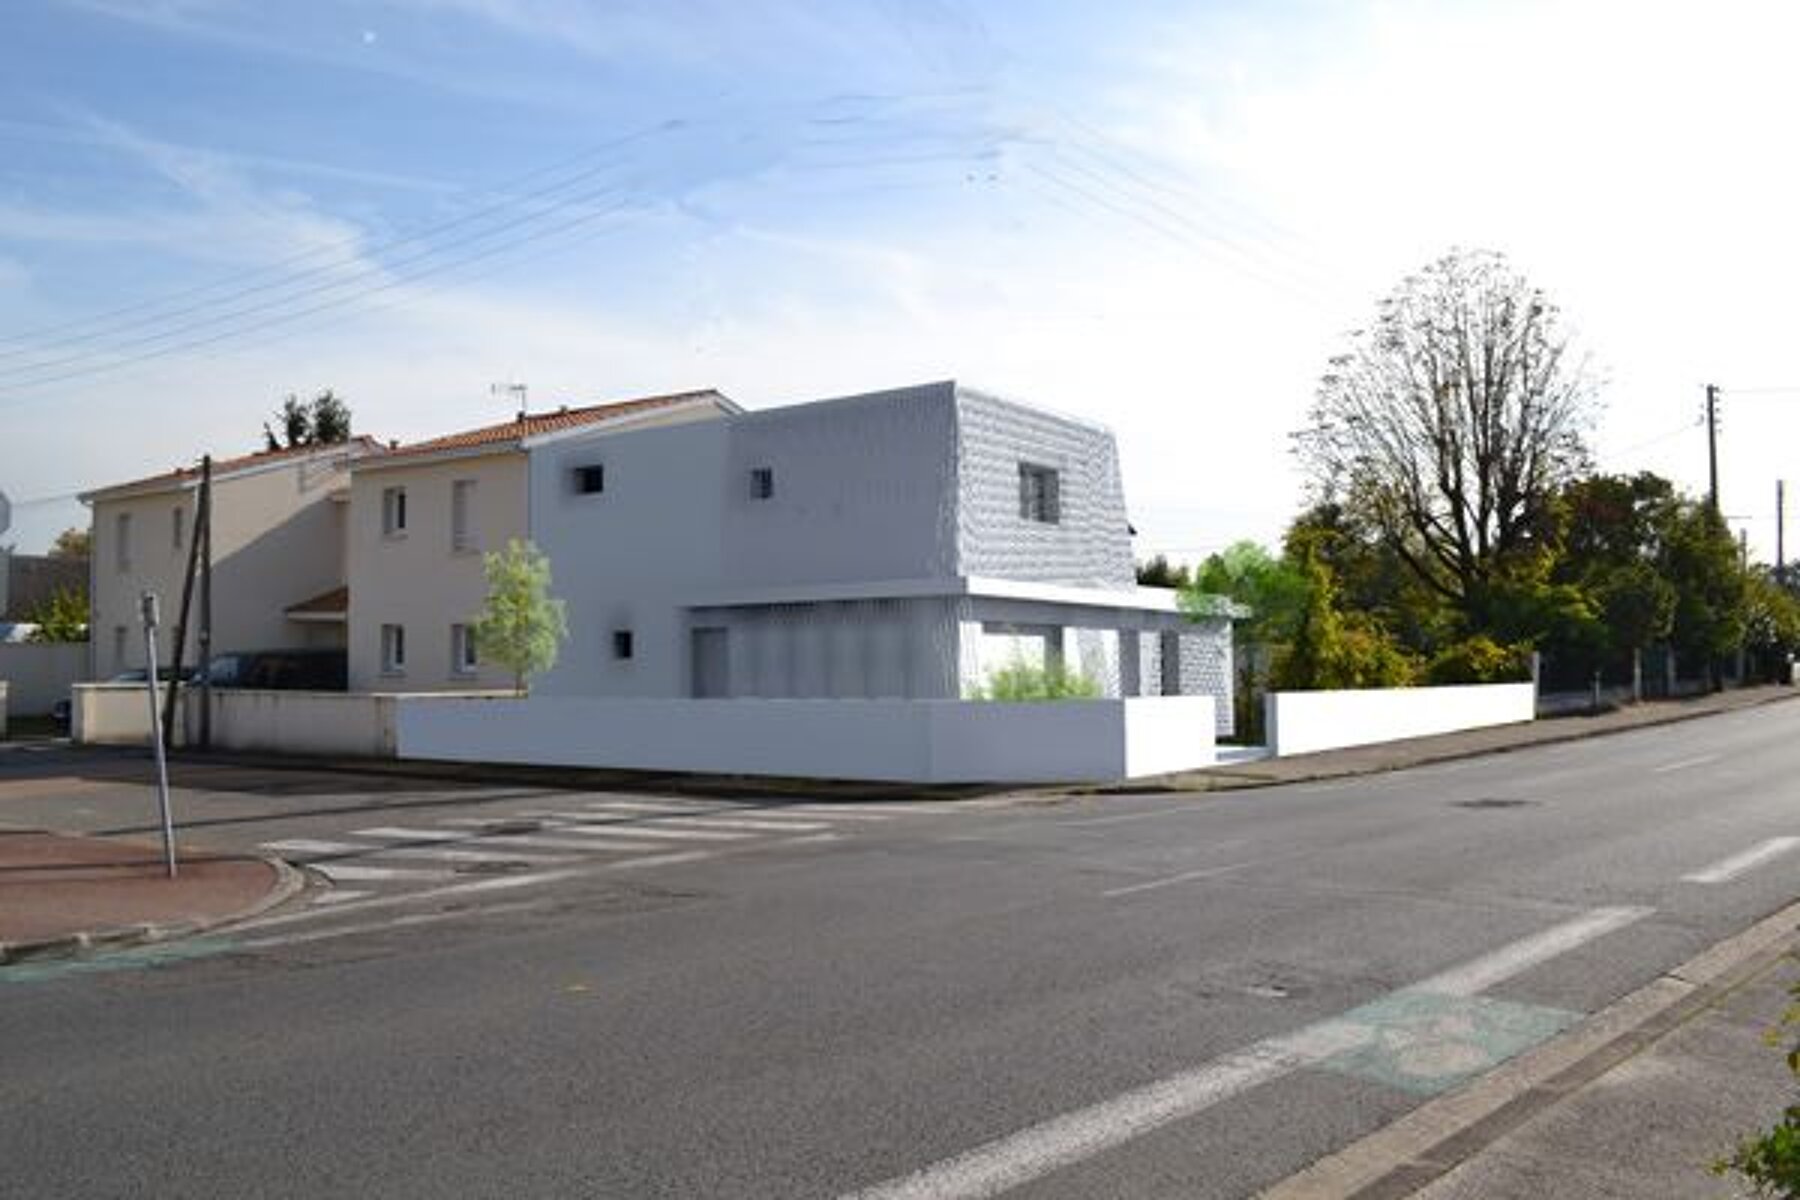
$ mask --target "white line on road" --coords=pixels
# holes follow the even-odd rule
[[[1260,859],[1198,869],[1146,882],[1101,892],[1102,898],[1114,898],[1235,872],[1280,860],[1272,859]]]
[[[1226,1099],[1367,1042],[1373,1028],[1339,1019],[1326,1020],[1255,1044],[1195,1068],[1030,1127],[904,1176],[851,1194],[847,1200],[970,1200],[998,1195],[1201,1112]],[[1478,980],[1489,986],[1544,960],[1551,945],[1563,952],[1645,914],[1643,909],[1600,909],[1512,944],[1427,980],[1419,989],[1441,981],[1449,986],[1462,986]]]
[[[1669,773],[1707,764],[1717,761],[1721,756],[1717,754],[1712,754],[1678,761],[1653,768],[1651,773],[1658,774]]]
[[[488,848],[476,848],[464,843],[453,849],[434,847],[389,847],[370,853],[367,858],[395,858],[429,860],[455,863],[504,861],[546,865],[574,861],[568,854],[549,854],[511,851],[501,842],[477,844]]]
[[[479,846],[491,845],[499,849],[515,846],[560,850],[592,852],[622,852],[639,853],[659,848],[653,844],[633,841],[610,842],[597,835],[591,836],[550,837],[534,835],[523,836],[506,834],[487,837],[472,844]],[[569,831],[574,834],[585,831]]]
[[[471,835],[465,832],[457,832],[435,829],[392,827],[377,827],[349,831],[349,836],[392,841],[454,841],[467,840]]]
[[[1201,811],[1197,806],[1188,805],[1179,807],[1165,807],[1152,810],[1110,815],[1103,817],[1061,821],[1056,824],[1066,827],[1102,826]]]
[[[1773,837],[1739,854],[1723,859],[1700,870],[1681,877],[1684,882],[1707,884],[1717,884],[1731,881],[1753,869],[1789,852],[1800,844],[1800,837]]]
[[[366,852],[369,848],[365,845],[311,839],[297,838],[262,843],[259,848],[274,851],[280,854],[338,854]]]
[[[715,828],[761,832],[796,832],[817,831],[830,828],[829,823],[816,820],[754,818],[727,818],[711,816],[693,816],[689,817],[664,817],[656,819],[656,825],[665,827],[671,825],[682,828],[698,825],[705,828]]]
[[[584,802],[581,807],[588,810],[601,811],[655,812],[684,813],[701,813],[712,810],[709,806],[705,806],[691,802],[674,801],[614,800]]]
[[[327,909],[315,908],[260,918],[233,926],[230,933],[340,915],[352,911],[361,911],[442,900],[452,900],[491,892],[666,866],[683,865],[725,857],[740,852],[799,847],[835,841],[841,837],[834,832],[757,843],[751,846],[677,852],[619,860],[588,867],[575,867],[471,881],[398,894],[380,896]]]
[[[635,822],[629,825],[620,824],[595,817],[568,813],[553,813],[544,815],[557,819],[559,832],[607,837],[644,838],[664,840],[713,841],[735,841],[749,839],[752,834],[741,832],[665,828],[645,822]]]
[[[381,921],[335,927],[322,930],[273,936],[236,943],[232,946],[232,950],[258,950],[287,945],[302,944],[340,937],[398,929],[469,916],[467,909],[403,916]],[[515,903],[490,906],[478,911],[483,915],[495,915],[541,907],[540,902],[523,901]]]
[[[317,871],[335,882],[360,882],[441,879],[448,878],[450,873],[439,870],[374,866],[333,862],[308,863],[310,868]]]
[[[1652,909],[1632,906],[1598,908],[1582,916],[1520,940],[1487,955],[1413,985],[1407,991],[1462,997],[1473,996],[1496,984],[1594,939],[1636,922],[1651,914]]]

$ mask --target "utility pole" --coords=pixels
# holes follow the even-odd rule
[[[206,494],[200,491],[196,502],[194,519],[190,525],[187,563],[183,583],[178,620],[175,630],[169,691],[164,703],[163,727],[166,748],[174,749],[177,697],[181,686],[185,647],[190,627],[190,612],[198,567],[201,531],[206,521]]]
[[[159,622],[158,600],[154,593],[146,591],[141,596],[141,613],[145,636],[147,669],[146,673],[151,725],[151,737],[157,774],[157,794],[163,837],[165,865],[168,878],[175,879],[177,869],[161,715],[159,703],[156,630]]]
[[[1785,481],[1778,479],[1776,486],[1776,558],[1775,573],[1777,585],[1785,586],[1785,552],[1784,537],[1785,515]]]
[[[202,472],[200,506],[201,521],[198,532],[200,540],[200,622],[198,640],[198,668],[201,686],[201,704],[199,744],[202,750],[210,750],[212,710],[211,702],[212,606],[212,460],[209,454],[202,459]]]
[[[1706,387],[1706,421],[1708,433],[1709,479],[1709,502],[1715,516],[1720,513],[1717,449],[1717,403],[1719,388],[1715,385],[1709,383]]]

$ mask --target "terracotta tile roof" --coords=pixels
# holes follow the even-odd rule
[[[349,594],[348,586],[340,586],[319,595],[289,606],[284,610],[287,616],[341,616],[347,613]]]
[[[227,459],[215,459],[212,469],[215,480],[237,471],[338,449],[352,449],[366,454],[385,453],[385,447],[376,439],[367,435],[357,435],[346,443],[330,445],[307,445],[258,452]],[[97,488],[86,494],[93,495],[198,479],[201,474],[200,466],[183,466],[160,474]]]
[[[566,407],[539,413],[525,413],[519,418],[483,427],[442,436],[393,448],[384,457],[384,462],[394,458],[517,443],[525,439],[709,398],[724,400],[723,395],[712,388],[693,391],[578,407]]]

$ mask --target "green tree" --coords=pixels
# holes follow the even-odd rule
[[[1000,702],[1041,702],[1100,698],[1102,690],[1097,680],[1087,673],[1069,668],[1057,657],[1044,666],[1030,662],[1017,655],[1010,663],[991,672],[987,684],[976,692],[975,699]]]
[[[310,443],[313,435],[311,414],[308,406],[295,395],[290,393],[284,400],[274,418],[275,428],[265,421],[263,428],[266,451],[273,451],[306,445]]]
[[[1216,598],[1222,596],[1251,609],[1251,616],[1238,627],[1244,639],[1255,643],[1284,644],[1292,639],[1307,595],[1307,582],[1292,562],[1274,556],[1254,541],[1243,540],[1208,557],[1196,572],[1192,583],[1184,589],[1180,599],[1184,610],[1196,616],[1210,616],[1216,609]]]
[[[1709,504],[1684,499],[1669,513],[1662,531],[1656,568],[1674,589],[1674,603],[1669,640],[1688,661],[1704,661],[1709,678],[1717,686],[1717,658],[1737,650],[1745,634],[1747,607],[1746,580],[1739,561],[1738,547],[1723,519]]]
[[[45,643],[86,642],[89,637],[87,596],[81,591],[73,588],[59,588],[43,600],[27,615],[26,620],[38,626],[29,639],[34,642]]]
[[[49,549],[48,556],[52,558],[82,560],[91,558],[91,532],[88,528],[72,527],[61,532],[56,538]]]
[[[1136,571],[1136,580],[1139,586],[1171,588],[1184,588],[1190,584],[1190,572],[1186,566],[1172,566],[1164,554],[1159,553],[1148,560],[1139,564]]]
[[[352,415],[347,403],[330,389],[325,389],[312,400],[309,412],[313,444],[329,445],[347,442],[351,436]]]
[[[565,605],[549,593],[552,581],[550,563],[532,543],[511,538],[503,551],[486,554],[484,564],[488,590],[485,606],[473,627],[480,655],[511,670],[518,695],[525,695],[527,678],[555,665],[560,645],[567,634]]]
[[[1335,582],[1315,547],[1303,544],[1298,568],[1307,588],[1290,647],[1278,661],[1274,671],[1274,686],[1284,690],[1405,687],[1416,681],[1419,667],[1415,659],[1396,643],[1376,621],[1364,612],[1341,612],[1337,607]]]
[[[1453,252],[1403,282],[1380,307],[1372,328],[1357,335],[1321,380],[1306,428],[1297,435],[1297,449],[1320,499],[1339,501],[1371,528],[1419,581],[1479,625],[1491,587],[1542,565],[1540,555],[1554,498],[1561,485],[1580,474],[1587,460],[1582,437],[1592,417],[1592,385],[1575,357],[1557,309],[1499,254]]]

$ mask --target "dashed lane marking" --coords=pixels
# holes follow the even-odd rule
[[[1788,853],[1800,844],[1800,837],[1783,836],[1768,839],[1741,853],[1721,860],[1695,872],[1682,876],[1682,881],[1703,884],[1716,884],[1729,882],[1750,871]]]
[[[1717,754],[1713,754],[1678,761],[1666,764],[1653,768],[1651,773],[1656,774],[1670,773],[1712,763],[1719,760],[1721,756]]]
[[[450,877],[451,872],[414,868],[390,867],[334,862],[308,863],[309,868],[318,872],[335,882],[361,882],[444,879]]]

